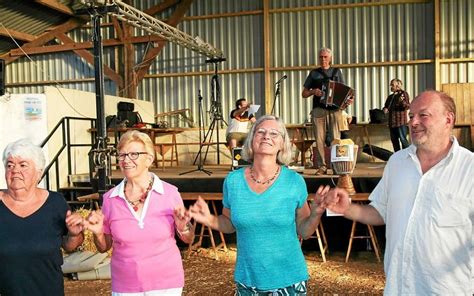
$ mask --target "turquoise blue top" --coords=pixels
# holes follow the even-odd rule
[[[302,207],[307,198],[307,188],[303,178],[298,174],[282,166],[280,175],[266,191],[260,194],[253,192],[248,185],[244,176],[244,169],[240,169],[229,174],[224,181],[223,196],[223,206],[231,211],[231,220],[236,230],[237,238],[237,259],[234,277],[236,281],[245,285],[265,290],[283,288],[308,279],[308,274],[305,259],[301,249],[297,234],[296,223],[296,210]]]

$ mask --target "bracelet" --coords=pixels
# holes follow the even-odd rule
[[[186,222],[185,228],[182,230],[181,231],[177,229],[176,230],[179,235],[182,236],[182,235],[187,233],[190,232],[191,228],[192,228],[192,224],[188,222],[187,224]]]
[[[80,236],[83,236],[84,238],[84,233],[81,231],[80,233],[76,235],[71,235],[68,231],[67,237],[70,238],[76,238]]]

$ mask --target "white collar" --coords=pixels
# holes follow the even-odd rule
[[[125,188],[125,184],[126,178],[125,178],[116,186],[115,186],[112,192],[109,197],[110,198],[118,196],[120,197],[125,198],[125,194],[124,192]],[[149,174],[153,176],[154,179],[153,182],[152,190],[158,193],[163,194],[164,194],[164,187],[163,182],[156,174],[152,173]]]
[[[452,144],[447,154],[440,162],[446,159],[446,161],[447,161],[451,160],[454,156],[454,153],[458,150],[460,146],[455,136],[451,136],[449,140],[453,143]],[[412,144],[407,149],[408,156],[418,159],[416,154],[417,148],[416,146]]]

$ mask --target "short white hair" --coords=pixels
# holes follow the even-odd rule
[[[27,159],[32,160],[35,164],[37,170],[43,172],[45,165],[45,157],[42,149],[38,146],[32,143],[30,139],[25,138],[9,143],[4,150],[3,155],[3,159],[4,167],[6,167],[7,163],[9,157],[19,157],[23,159]]]
[[[326,47],[322,47],[322,49],[321,47],[318,53],[319,53],[319,54],[323,52],[327,52],[332,58],[332,50],[330,48]]]

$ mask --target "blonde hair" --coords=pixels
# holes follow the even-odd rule
[[[266,115],[259,118],[252,127],[246,139],[242,152],[242,156],[247,162],[253,163],[254,154],[252,146],[253,141],[255,134],[255,132],[264,121],[271,120],[278,122],[278,129],[282,136],[283,142],[282,149],[278,152],[277,157],[277,163],[281,165],[288,165],[292,158],[292,145],[290,141],[289,136],[284,123],[280,118],[270,115]]]
[[[402,89],[403,83],[400,79],[396,78],[394,79],[393,80],[392,78],[391,83],[394,82],[395,86],[397,86],[397,90],[404,90]]]
[[[144,133],[140,132],[136,130],[132,130],[128,131],[122,135],[118,144],[117,149],[120,151],[123,147],[132,142],[140,142],[144,144],[145,150],[147,153],[154,157],[155,154],[154,145],[152,141],[148,135]]]

